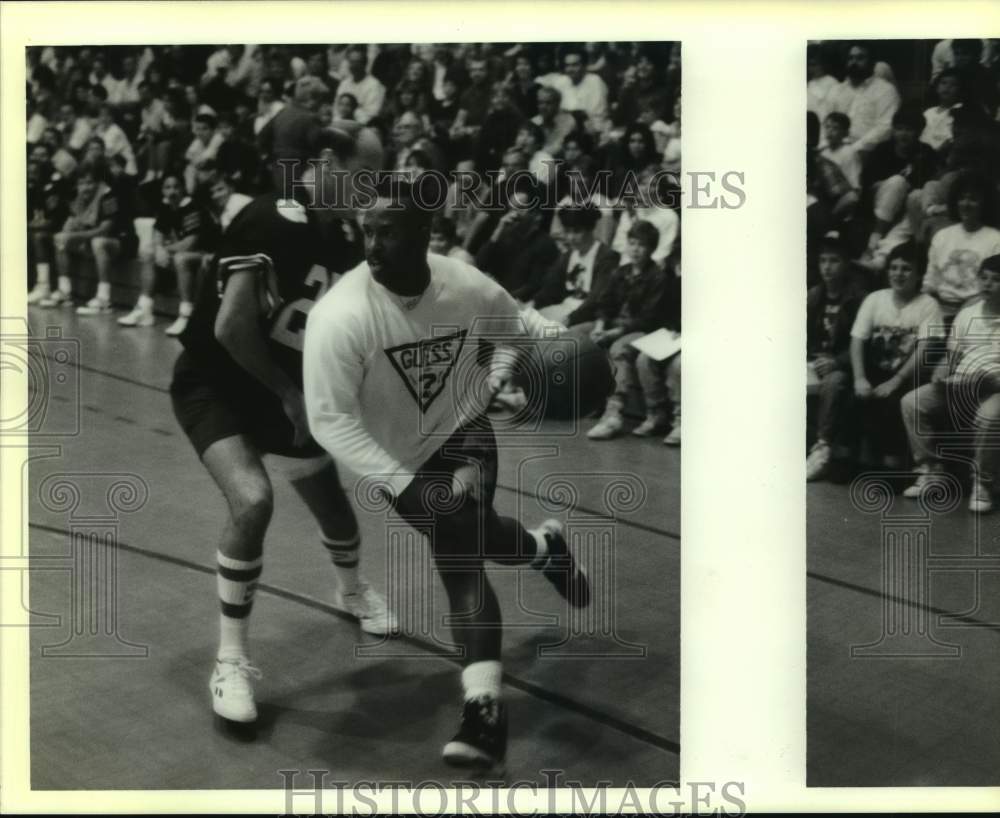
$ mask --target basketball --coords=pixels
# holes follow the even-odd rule
[[[524,378],[523,385],[529,407],[539,412],[547,419],[566,420],[582,418],[602,409],[614,386],[613,370],[607,352],[585,336],[571,334],[539,342],[523,369],[528,377]]]

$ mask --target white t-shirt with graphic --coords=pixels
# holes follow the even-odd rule
[[[532,311],[521,311],[516,301],[495,281],[466,263],[429,253],[431,282],[417,302],[396,295],[375,281],[366,262],[345,274],[309,312],[304,349],[304,392],[311,434],[339,463],[360,476],[373,476],[388,483],[397,495],[409,484],[418,468],[438,450],[462,423],[475,419],[486,411],[492,397],[488,384],[493,345],[533,338],[557,338],[562,328]]]
[[[888,375],[897,372],[912,355],[918,340],[934,337],[945,337],[944,320],[936,299],[926,294],[920,294],[901,307],[897,305],[891,287],[873,292],[866,297],[858,311],[851,333],[852,337],[867,342],[871,345],[867,359],[881,372]]]
[[[1000,376],[1000,317],[986,314],[982,300],[964,308],[956,315],[948,341],[948,348],[951,355],[951,376],[953,381],[970,380],[975,383],[985,376]]]
[[[954,224],[935,232],[928,253],[928,267],[924,281],[924,291],[936,291],[942,301],[952,303],[965,301],[979,293],[978,272],[983,260],[1000,253],[1000,230],[986,225],[975,232],[969,232],[960,224]]]

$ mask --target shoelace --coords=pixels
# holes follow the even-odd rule
[[[250,677],[254,679],[259,680],[263,678],[263,674],[261,670],[245,659],[237,660],[218,660],[219,664],[232,666],[232,672],[238,673],[245,678]]]

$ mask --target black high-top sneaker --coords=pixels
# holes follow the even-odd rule
[[[449,764],[462,767],[493,768],[493,772],[501,772],[506,755],[507,735],[507,714],[505,706],[493,696],[479,696],[465,702],[461,725],[457,734],[443,748],[443,758]]]
[[[548,559],[541,567],[543,574],[556,589],[573,607],[580,608],[586,607],[590,601],[589,581],[586,573],[582,566],[578,564],[568,547],[563,531],[562,524],[556,519],[544,521],[539,528],[546,540],[548,548]]]

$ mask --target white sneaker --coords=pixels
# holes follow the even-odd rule
[[[118,319],[118,324],[124,327],[136,327],[134,326],[147,327],[155,325],[155,318],[151,311],[136,307],[128,314]]]
[[[83,316],[106,314],[112,311],[110,301],[100,298],[96,296],[89,300],[85,305],[77,307],[76,313]]]
[[[624,422],[620,414],[614,413],[603,415],[598,423],[587,432],[587,437],[592,440],[606,440],[614,438],[621,434],[624,426]]]
[[[363,632],[375,635],[391,635],[399,632],[398,618],[395,613],[389,609],[385,598],[366,583],[359,583],[357,591],[350,594],[343,594],[338,588],[334,594],[334,605],[342,609],[358,620]]]
[[[812,481],[821,479],[829,465],[832,455],[832,450],[829,444],[824,441],[818,441],[811,449],[807,458],[806,467],[806,477],[807,481]]]
[[[903,490],[902,496],[911,499],[915,499],[919,497],[929,488],[939,481],[942,470],[940,466],[934,465],[923,465],[918,467],[920,472],[915,482],[910,486]]]
[[[674,424],[670,431],[663,440],[663,445],[674,447],[679,447],[681,444],[681,425],[678,419]]]
[[[249,723],[257,720],[257,711],[254,697],[253,680],[261,679],[263,674],[245,658],[217,660],[209,685],[212,695],[212,703],[214,712],[221,717],[234,722]]]
[[[662,414],[649,415],[636,427],[632,430],[632,434],[639,437],[650,437],[662,433],[669,425],[669,420],[667,416]]]
[[[993,502],[989,485],[977,479],[973,481],[972,488],[969,499],[969,511],[976,513],[987,513],[993,510]]]
[[[179,336],[186,328],[188,323],[189,317],[185,316],[178,316],[176,320],[165,330],[165,334],[172,337]]]
[[[27,305],[35,305],[45,300],[50,299],[51,295],[50,287],[37,285],[29,292],[26,301]]]
[[[59,306],[72,306],[72,296],[59,290],[55,290],[37,302],[38,306],[44,308],[51,308]]]

